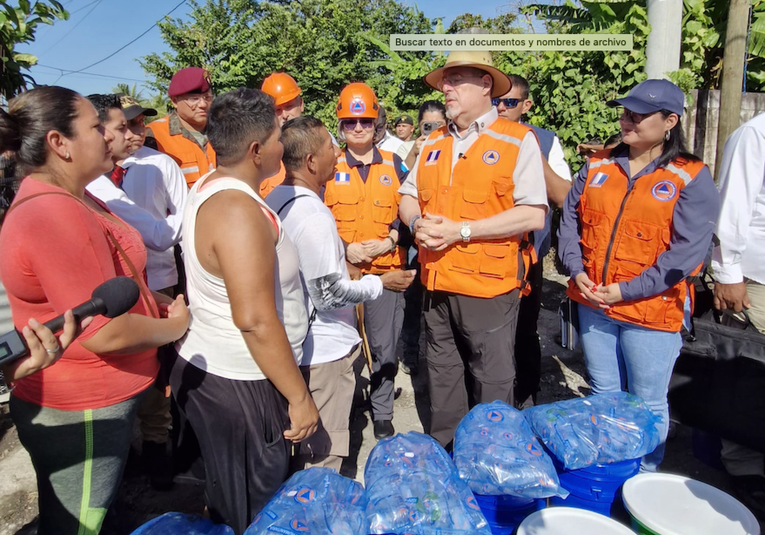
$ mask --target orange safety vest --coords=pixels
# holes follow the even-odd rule
[[[398,193],[399,181],[391,152],[379,150],[384,162],[371,165],[365,183],[361,177],[357,167],[350,167],[347,162],[345,149],[337,160],[335,178],[327,183],[324,195],[324,200],[334,216],[340,237],[347,243],[351,243],[374,239],[387,239],[390,225],[398,216],[398,208],[401,197]],[[374,258],[373,263],[360,266],[362,273],[371,273],[375,274],[402,269],[405,264],[405,251],[397,246],[393,251]]]
[[[159,151],[169,155],[180,167],[188,186],[191,187],[199,178],[216,168],[216,153],[208,141],[203,148],[189,135],[184,132],[177,115],[173,114],[152,122],[148,126],[157,142]]]
[[[261,198],[265,199],[275,187],[283,183],[286,177],[286,170],[282,162],[280,162],[280,167],[279,172],[275,175],[266,179],[262,182],[261,182],[259,190]]]
[[[522,139],[532,129],[521,124],[500,118],[484,131],[452,168],[452,155],[453,139],[445,126],[433,132],[421,148],[416,177],[421,214],[442,215],[454,221],[472,221],[484,219],[513,208],[513,175]],[[492,298],[521,288],[523,293],[529,293],[530,287],[525,281],[529,267],[535,257],[532,245],[517,235],[502,239],[458,242],[442,251],[429,251],[420,246],[419,257],[422,268],[422,283],[431,291],[436,290],[483,298]]]
[[[586,185],[579,201],[578,215],[581,228],[580,243],[584,268],[588,276],[596,285],[616,283],[631,280],[656,263],[659,256],[669,248],[674,209],[682,189],[691,182],[706,165],[699,161],[676,160],[665,167],[638,178],[630,187],[627,173],[613,160],[608,158],[610,151],[600,151],[590,158]],[[683,323],[685,298],[688,294],[688,286],[684,279],[659,295],[613,305],[604,312],[614,319],[661,331],[680,332]],[[581,294],[573,280],[569,280],[568,296],[580,303],[592,306]]]

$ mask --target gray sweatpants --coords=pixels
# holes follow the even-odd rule
[[[39,522],[38,535],[94,535],[99,533],[108,508],[117,493],[129,450],[134,419],[144,392],[130,399],[105,408],[80,411],[66,411],[48,408],[26,402],[12,395],[10,403],[11,416],[17,428],[21,443],[29,453],[36,471],[39,499]]]
[[[396,347],[403,326],[405,302],[403,293],[390,291],[384,288],[382,295],[374,301],[368,301],[364,303],[364,322],[373,361],[370,398],[374,421],[392,420],[393,416],[395,375],[397,370]]]

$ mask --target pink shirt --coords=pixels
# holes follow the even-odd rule
[[[45,322],[90,299],[92,291],[100,284],[116,276],[131,276],[130,270],[105,235],[110,230],[140,274],[145,271],[146,251],[140,234],[126,224],[119,224],[92,210],[75,198],[67,195],[43,195],[25,202],[6,217],[0,235],[0,277],[8,295],[14,324],[19,331],[32,316],[41,322]],[[24,401],[60,410],[79,410],[101,408],[125,401],[150,386],[156,377],[159,366],[155,349],[131,355],[99,355],[85,349],[80,343],[89,339],[111,320],[98,315],[77,340],[70,345],[56,364],[17,382],[13,394]],[[65,192],[60,188],[27,177],[22,183],[13,205],[25,197],[43,192]],[[130,313],[152,315],[143,299],[139,300]],[[151,306],[156,310],[156,304],[148,291]]]

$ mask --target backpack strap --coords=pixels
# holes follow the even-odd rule
[[[310,197],[310,195],[306,194],[301,194],[294,197],[293,197],[287,201],[276,211],[277,215],[281,215],[281,212],[290,204],[299,198],[304,197]]]

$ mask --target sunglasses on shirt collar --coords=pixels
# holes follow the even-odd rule
[[[510,109],[514,108],[517,106],[521,99],[515,98],[491,98],[491,104],[496,107],[501,103],[507,108]]]

